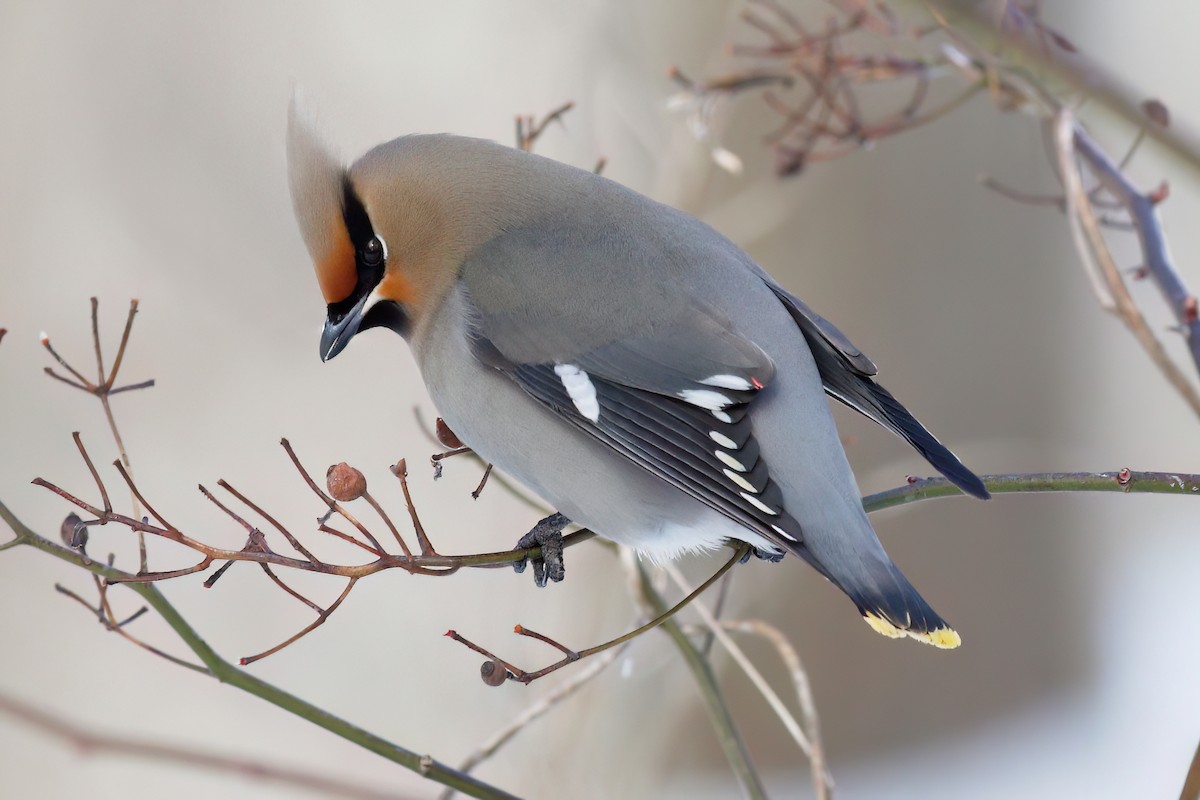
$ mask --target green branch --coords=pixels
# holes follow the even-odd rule
[[[515,796],[472,777],[434,759],[403,748],[329,713],[314,705],[248,673],[220,657],[152,583],[129,582],[124,585],[142,597],[167,623],[203,664],[211,677],[258,697],[422,776],[475,798],[514,800]],[[128,580],[132,575],[87,558],[75,551],[61,546],[37,534],[22,522],[0,501],[0,516],[14,531],[16,538],[4,544],[4,548],[24,544],[85,569],[106,579]]]
[[[1142,472],[1123,469],[1116,472],[1054,472],[981,476],[991,494],[1062,492],[1099,492],[1164,494],[1200,496],[1200,475],[1183,473]],[[867,496],[862,500],[867,513],[922,500],[963,495],[961,491],[944,478],[914,479],[906,485]]]
[[[663,621],[660,627],[673,641],[691,671],[705,703],[705,707],[720,745],[726,756],[734,773],[752,800],[765,800],[767,795],[757,771],[750,760],[748,751],[738,732],[731,713],[707,658],[693,643],[679,625],[675,618],[671,617]],[[659,615],[667,611],[667,604],[654,589],[643,564],[638,562],[637,567],[641,590],[649,607]]]

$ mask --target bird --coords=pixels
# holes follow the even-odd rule
[[[309,114],[293,99],[287,129],[288,177],[294,212],[327,307],[319,358],[331,360],[365,329],[386,328],[406,339],[437,411],[461,441],[558,510],[534,526],[518,547],[545,544],[546,564],[535,563],[537,583],[562,579],[560,531],[572,522],[657,561],[743,542],[768,561],[795,554],[841,590],[875,632],[950,649],[962,638],[924,599],[888,556],[868,519],[827,399],[829,395],[903,438],[965,494],[987,499],[986,485],[876,381],[877,366],[837,328],[784,288],[735,244],[696,218],[592,172],[488,140],[445,134],[409,134],[376,146],[349,165],[339,158]]]

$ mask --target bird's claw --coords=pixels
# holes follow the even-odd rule
[[[764,560],[773,563],[779,563],[784,557],[785,553],[765,550],[755,547],[751,547],[739,561],[739,563],[743,564],[747,563],[752,556],[760,560]]]
[[[562,531],[570,522],[565,516],[556,512],[540,521],[516,543],[516,549],[541,548],[541,555],[537,558],[514,561],[513,566],[516,573],[523,573],[529,560],[533,564],[535,584],[539,587],[545,587],[548,581],[561,582],[565,576],[565,567],[563,557],[563,542]]]

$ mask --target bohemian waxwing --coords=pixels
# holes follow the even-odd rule
[[[338,355],[358,331],[387,327],[407,339],[437,409],[460,439],[562,512],[537,525],[521,546],[552,540],[569,520],[658,560],[717,547],[728,540],[741,540],[772,561],[794,552],[848,595],[874,630],[889,637],[909,636],[945,649],[958,646],[961,638],[923,599],[887,555],[868,521],[824,394],[830,395],[902,437],[962,490],[983,499],[989,496],[984,484],[874,380],[876,366],[836,328],[774,281],[733,243],[695,218],[584,170],[491,142],[449,135],[411,135],[378,146],[346,169],[292,104],[288,133],[289,178],[295,213],[328,308],[319,352],[323,361]],[[562,579],[561,565],[549,564],[550,578]]]

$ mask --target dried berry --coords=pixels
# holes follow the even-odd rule
[[[483,681],[490,686],[497,687],[503,684],[508,678],[508,669],[497,659],[493,659],[483,663],[480,668],[480,674]]]
[[[360,471],[343,462],[332,466],[327,471],[327,487],[330,494],[334,499],[340,502],[348,502],[359,498],[366,492],[367,486],[365,478]]]
[[[86,545],[88,537],[88,531],[86,526],[80,526],[83,521],[76,513],[71,513],[64,520],[60,529],[60,536],[65,545],[72,548],[80,548]]]

